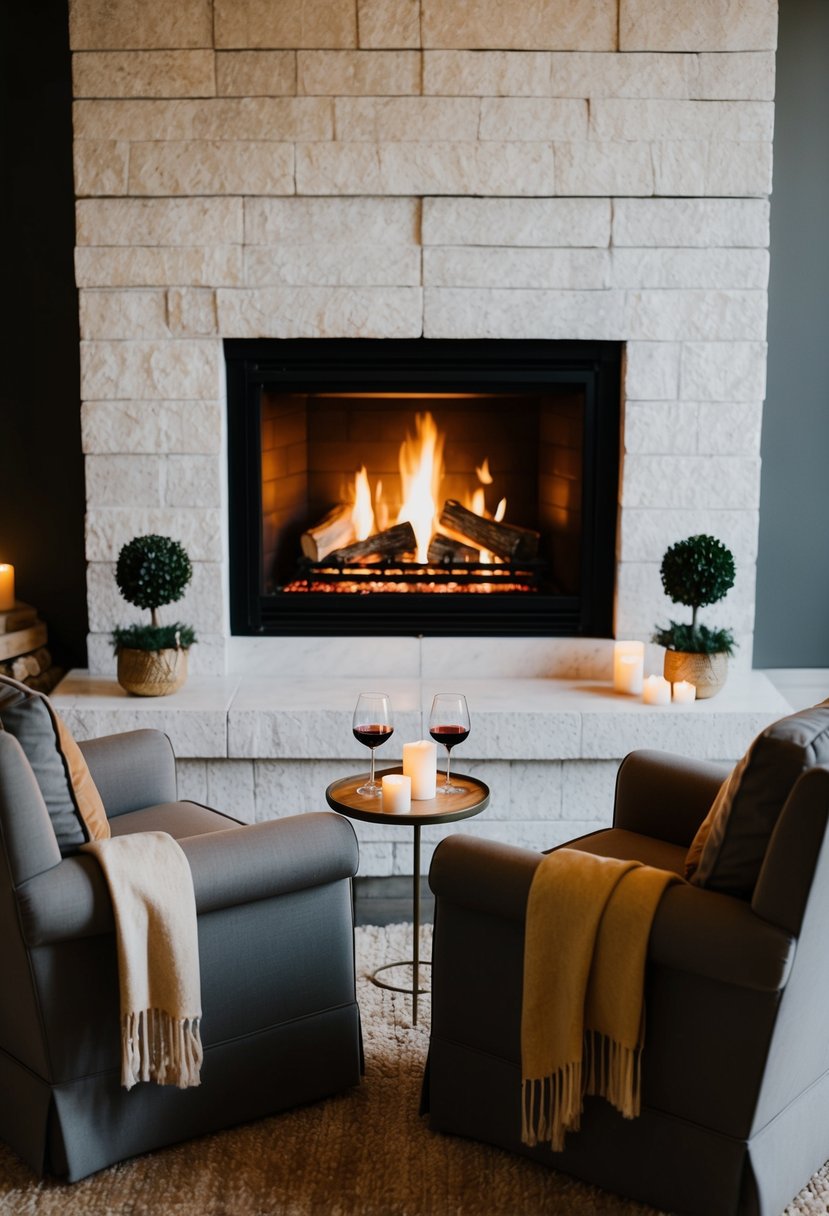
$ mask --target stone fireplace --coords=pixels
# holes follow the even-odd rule
[[[433,691],[454,682],[468,692],[475,720],[462,763],[492,786],[491,811],[468,830],[538,849],[606,824],[619,759],[640,745],[730,761],[788,705],[760,672],[751,672],[766,325],[776,14],[775,0],[712,0],[704,5],[658,0],[201,0],[70,0],[84,443],[90,670],[65,680],[55,699],[79,738],[147,725],[167,730],[177,750],[180,796],[228,807],[245,820],[320,808],[324,786],[365,757],[349,730],[355,695],[376,674],[394,699],[397,730],[387,749],[420,735]],[[606,618],[560,630],[425,631],[414,626],[359,638],[315,623],[304,635],[240,629],[231,596],[234,425],[228,394],[233,349],[260,344],[438,344],[607,346],[620,353],[611,512]],[[740,646],[725,691],[709,703],[655,709],[609,691],[611,636],[645,639],[672,614],[658,575],[665,547],[695,532],[713,533],[734,551],[738,579],[724,602],[703,613],[707,624],[733,627]],[[188,683],[174,698],[125,698],[114,682],[110,630],[139,617],[117,594],[113,566],[123,543],[150,530],[181,539],[194,562],[194,580],[175,612],[198,630]],[[361,874],[407,873],[411,850],[398,831],[360,825]],[[341,495],[317,482],[309,519]],[[532,528],[513,481],[515,523]],[[374,393],[412,391],[387,380]]]
[[[668,613],[657,570],[666,545],[695,531],[711,531],[734,549],[738,581],[715,615],[736,628],[741,664],[750,665],[759,484],[759,433],[765,382],[765,334],[776,8],[769,0],[677,6],[662,0],[578,0],[529,6],[443,0],[189,0],[133,6],[73,0],[70,16],[74,56],[77,276],[80,293],[91,671],[112,671],[108,631],[131,616],[114,589],[113,567],[120,545],[141,530],[181,538],[194,560],[195,580],[179,612],[199,630],[191,667],[209,675],[226,670],[230,645],[225,339],[385,339],[596,341],[625,344],[613,632],[645,638]]]

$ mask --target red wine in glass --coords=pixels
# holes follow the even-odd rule
[[[465,697],[460,694],[437,694],[434,698],[429,718],[429,732],[434,740],[445,747],[447,752],[447,765],[445,781],[435,790],[439,794],[465,793],[464,787],[450,784],[451,749],[466,740],[470,732],[470,719]]]
[[[371,764],[369,781],[358,787],[356,793],[369,797],[381,796],[382,786],[375,781],[375,750],[390,738],[394,730],[390,698],[386,694],[372,693],[364,693],[359,695],[352,719],[352,730],[354,737],[371,750]]]
[[[390,738],[393,732],[393,728],[386,724],[371,723],[353,728],[354,737],[362,744],[373,749],[380,746]]]

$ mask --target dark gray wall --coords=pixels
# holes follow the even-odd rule
[[[768,386],[763,428],[762,453],[763,459],[754,666],[761,667],[829,666],[829,2],[825,0],[781,0],[777,73],[771,237]]]
[[[34,605],[48,625],[50,649],[58,666],[85,666],[87,621],[85,592],[83,459],[81,455],[78,304],[73,271],[74,219],[72,166],[71,79],[66,0],[4,5],[0,41],[0,194],[4,231],[3,276],[9,286],[3,329],[3,356],[0,380],[0,560],[15,565],[17,598]]]

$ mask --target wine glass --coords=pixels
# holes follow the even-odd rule
[[[394,731],[390,698],[384,693],[360,693],[354,712],[352,726],[354,737],[371,750],[371,764],[369,781],[355,791],[362,796],[375,797],[382,794],[382,786],[375,781],[375,749],[387,741]]]
[[[429,718],[429,733],[436,742],[446,747],[447,753],[447,764],[445,782],[437,786],[436,794],[454,794],[467,792],[462,786],[453,786],[450,781],[451,748],[465,741],[470,732],[470,717],[465,697],[460,694],[436,694],[433,700]]]

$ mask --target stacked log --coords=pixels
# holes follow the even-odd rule
[[[351,506],[344,504],[339,504],[332,509],[318,524],[304,532],[301,537],[301,546],[303,554],[312,561],[319,562],[334,551],[356,541],[356,537]]]
[[[48,633],[46,624],[39,620],[36,609],[25,603],[17,602],[13,609],[0,612],[0,674],[16,680],[38,691],[50,692],[64,675],[63,669],[53,666],[51,653],[47,647]]]
[[[369,563],[386,559],[398,560],[405,554],[416,550],[417,544],[414,530],[408,521],[374,534],[366,539],[332,551],[328,555],[328,562],[340,562],[345,565]]]
[[[483,517],[469,510],[456,501],[449,499],[444,504],[439,520],[441,528],[449,537],[458,540],[479,550],[487,550],[509,562],[533,560],[538,554],[540,536],[539,532]]]

